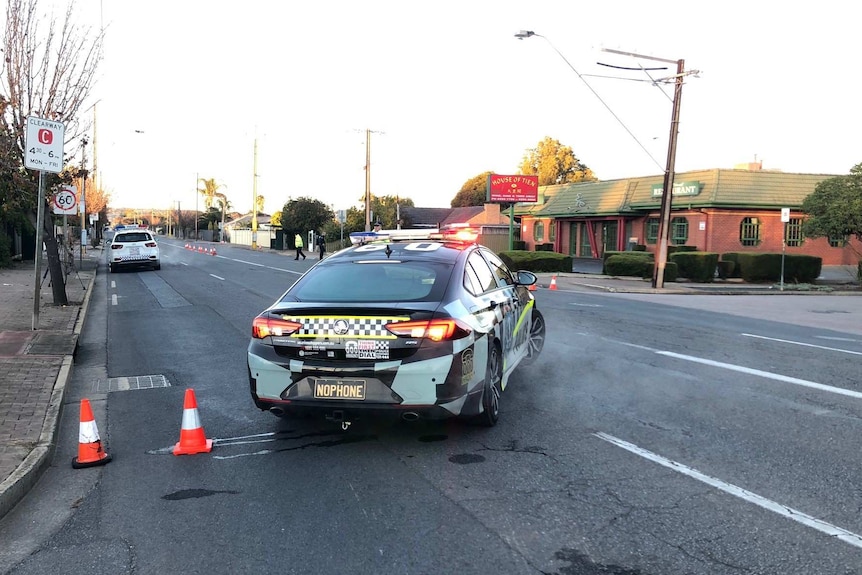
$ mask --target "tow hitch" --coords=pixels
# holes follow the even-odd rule
[[[331,414],[326,416],[328,420],[340,423],[342,430],[346,431],[348,429],[352,422],[346,419],[344,411],[340,410],[334,410]]]

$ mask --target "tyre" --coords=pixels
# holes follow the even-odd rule
[[[485,381],[483,388],[482,404],[483,412],[478,415],[478,422],[485,427],[493,427],[497,423],[499,416],[499,407],[501,390],[502,370],[502,357],[500,347],[495,341],[491,346],[489,350]]]
[[[533,308],[532,313],[527,353],[520,364],[525,365],[529,365],[537,359],[543,348],[546,336],[546,329],[543,316],[538,309]]]
[[[116,266],[113,264],[109,264],[109,273],[115,273],[116,271]]]
[[[160,263],[157,262],[153,267],[153,270],[160,270],[161,268]]]

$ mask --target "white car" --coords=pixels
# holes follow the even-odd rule
[[[154,270],[160,270],[160,253],[158,244],[152,232],[145,226],[116,226],[113,237],[110,241],[108,256],[109,271],[113,273],[121,268],[136,267],[149,267]]]

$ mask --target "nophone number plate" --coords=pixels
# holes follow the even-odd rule
[[[332,379],[317,379],[314,383],[314,398],[319,399],[354,400],[364,400],[366,392],[366,380]]]

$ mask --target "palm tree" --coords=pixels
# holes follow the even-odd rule
[[[230,208],[231,206],[230,202],[227,199],[226,195],[222,193],[217,192],[213,195],[217,198],[220,205],[222,225],[221,224],[220,238],[223,242],[224,229],[225,223],[225,216],[226,210]]]
[[[199,183],[204,184],[197,189],[199,193],[204,196],[205,208],[208,209],[212,207],[219,190],[226,186],[216,183],[215,178],[199,178]]]

